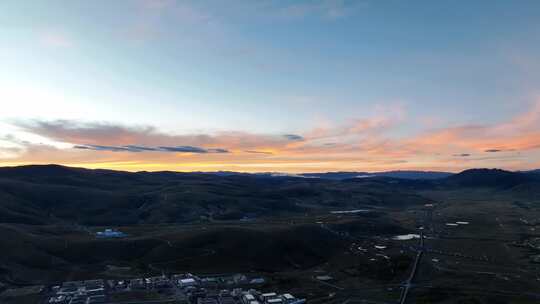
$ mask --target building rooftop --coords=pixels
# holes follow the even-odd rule
[[[290,300],[295,298],[294,296],[288,293],[282,295],[283,297],[284,298],[288,300]]]
[[[124,233],[116,230],[110,229],[106,229],[103,231],[99,231],[96,233],[96,237],[105,238],[116,238],[128,236]]]

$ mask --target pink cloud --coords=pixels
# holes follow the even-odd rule
[[[313,140],[336,138],[352,137],[357,139],[360,138],[373,137],[378,134],[386,133],[404,120],[406,116],[406,112],[402,104],[397,103],[383,106],[377,104],[373,110],[373,115],[364,118],[352,119],[340,125],[335,126],[326,121],[322,126],[316,127],[306,133],[306,138]]]
[[[531,105],[528,111],[504,122],[488,125],[465,125],[431,131],[405,141],[406,146],[415,147],[423,151],[439,152],[468,149],[472,151],[481,152],[491,149],[506,150],[530,150],[540,148],[540,99]]]

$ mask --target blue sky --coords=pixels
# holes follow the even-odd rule
[[[151,127],[156,136],[169,135],[174,146],[223,144],[231,152],[214,161],[222,168],[256,171],[255,163],[270,169],[291,171],[347,169],[346,164],[355,161],[352,169],[407,168],[437,168],[456,170],[472,166],[489,166],[525,168],[540,164],[535,143],[538,128],[534,117],[525,131],[516,129],[502,136],[507,142],[487,142],[505,149],[495,159],[479,155],[476,161],[455,159],[454,154],[481,154],[490,148],[479,145],[492,137],[492,129],[518,121],[537,108],[540,71],[540,3],[536,1],[356,1],[323,0],[303,1],[183,1],[161,0],[103,1],[8,1],[0,3],[0,97],[4,104],[0,120],[3,127],[4,164],[71,160],[69,164],[91,165],[130,161],[132,171],[149,163],[162,164],[180,170],[194,168],[181,166],[186,156],[154,154],[141,156],[105,151],[72,151],[71,146],[100,143],[80,134],[88,143],[27,127],[62,123],[65,128],[85,131],[118,126],[137,134],[142,128]],[[426,149],[424,158],[399,153],[405,144],[434,133],[466,128],[479,126],[490,129],[471,138],[470,133],[457,135],[472,143]],[[58,149],[65,158],[51,159],[42,156],[35,145],[45,145],[47,149]],[[135,136],[133,143],[112,139],[103,145],[153,144],[152,140]],[[242,150],[272,149],[273,156],[244,156]],[[300,143],[279,142],[285,134],[299,134],[305,139]],[[238,146],[245,133],[258,139],[256,144]],[[211,136],[215,141],[179,141],[194,135]],[[191,155],[190,163],[209,163],[209,155]],[[374,146],[384,147],[384,160],[371,155]],[[326,142],[315,135],[322,129],[333,135]],[[224,134],[237,134],[230,145],[220,139]],[[352,127],[370,121],[372,129]],[[308,158],[299,162],[296,155],[302,152]],[[531,143],[522,147],[509,147],[513,143]],[[321,148],[340,144],[326,153]]]

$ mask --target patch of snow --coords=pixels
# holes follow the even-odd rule
[[[392,238],[394,240],[408,240],[420,238],[420,235],[416,234],[407,234],[403,235],[398,235]]]
[[[316,279],[322,281],[328,281],[333,280],[333,277],[332,277],[328,275],[319,275],[321,276],[316,276]]]

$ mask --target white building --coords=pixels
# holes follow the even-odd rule
[[[197,285],[197,281],[195,279],[191,278],[184,278],[186,279],[182,279],[178,280],[178,285],[183,288],[191,286],[195,286]]]
[[[251,304],[254,300],[256,303],[256,301],[255,297],[251,294],[247,293],[242,296],[242,299],[243,303],[247,304]]]

